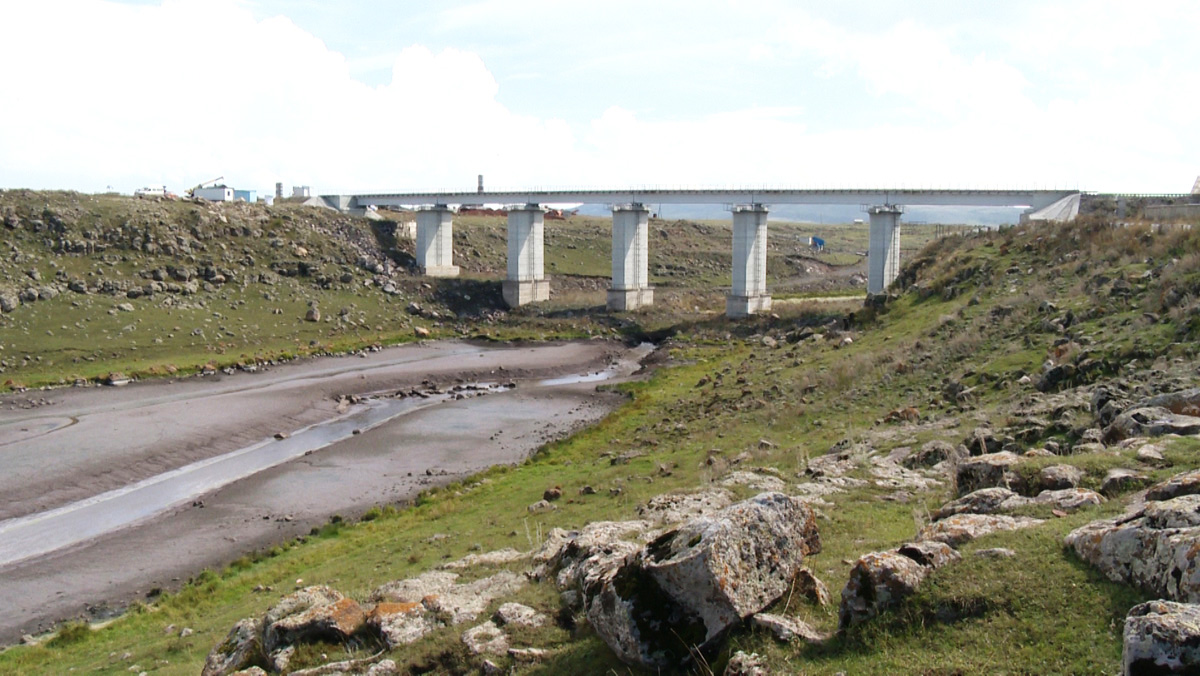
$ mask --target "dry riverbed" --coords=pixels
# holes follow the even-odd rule
[[[410,499],[426,487],[455,480],[496,464],[519,462],[542,444],[599,419],[619,403],[620,396],[597,392],[596,383],[630,376],[648,351],[603,341],[497,347],[450,341],[392,348],[356,356],[328,357],[281,365],[264,372],[133,384],[122,388],[84,388],[12,395],[0,399],[0,609],[0,641],[6,643],[82,613],[98,618],[155,589],[171,589],[204,568],[222,565],[242,554],[303,534],[335,514],[355,516],[372,506]],[[343,395],[375,395],[367,399],[338,402]],[[478,382],[498,386],[482,392],[469,386]]]

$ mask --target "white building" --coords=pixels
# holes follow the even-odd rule
[[[195,189],[193,193],[195,197],[216,202],[234,201],[234,189],[230,187],[221,185],[211,187]]]

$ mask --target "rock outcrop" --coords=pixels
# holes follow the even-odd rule
[[[957,466],[956,477],[959,495],[965,495],[981,488],[998,487],[1014,488],[1020,483],[1020,476],[1013,471],[1014,466],[1022,460],[1013,452],[1003,451],[977,456],[963,461]]]
[[[1128,438],[1159,436],[1168,434],[1191,435],[1200,433],[1200,417],[1174,413],[1169,409],[1159,406],[1144,406],[1131,409],[1119,414],[1104,431],[1103,440],[1106,444],[1114,444]]]
[[[928,525],[921,529],[917,539],[940,542],[956,548],[965,543],[996,531],[1009,531],[1041,524],[1042,520],[1026,517],[1015,517],[1004,515],[959,513]]]
[[[1065,544],[1074,549],[1079,556],[1103,572],[1110,580],[1130,584],[1166,599],[1190,603],[1200,603],[1200,557],[1195,556],[1200,549],[1200,495],[1186,495],[1164,501],[1146,503],[1142,509],[1131,514],[1090,523],[1071,532],[1065,537]]]

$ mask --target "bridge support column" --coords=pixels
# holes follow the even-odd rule
[[[507,276],[502,285],[503,298],[509,307],[515,307],[535,302],[546,301],[550,296],[549,280],[544,276],[544,210],[536,203],[509,208],[507,230]]]
[[[453,265],[452,212],[443,204],[417,211],[416,218],[416,242],[415,255],[418,266],[422,269],[425,275],[433,277],[457,277],[460,271],[458,266]]]
[[[733,259],[731,294],[727,298],[726,315],[731,318],[739,318],[771,310],[771,298],[767,291],[766,284],[767,223],[768,209],[762,204],[736,205],[732,210],[733,220],[733,235],[732,239]]]
[[[612,252],[612,284],[607,293],[607,309],[611,311],[629,311],[653,304],[653,288],[649,285],[648,272],[648,223],[649,211],[644,205],[636,204],[613,206]]]
[[[900,247],[899,243],[900,227],[899,221],[902,210],[899,206],[891,205],[872,206],[868,210],[870,221],[868,259],[868,282],[867,289],[869,294],[882,294],[898,275],[900,259]]]

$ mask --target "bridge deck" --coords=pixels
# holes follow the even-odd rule
[[[500,191],[488,192],[435,192],[360,194],[351,196],[357,206],[405,206],[483,204],[565,204],[578,203],[601,204],[735,204],[882,205],[1019,207],[1039,209],[1078,192],[1074,190],[1022,190],[1000,189],[995,190],[851,189],[682,189],[629,189]]]

